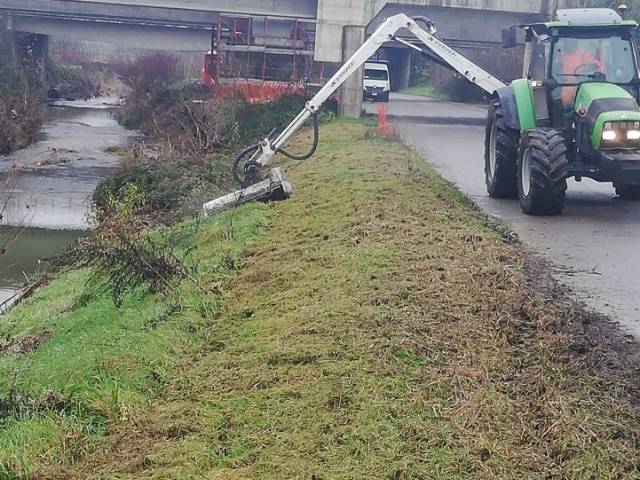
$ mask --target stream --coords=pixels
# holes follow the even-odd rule
[[[92,205],[91,198],[96,185],[117,166],[119,159],[110,149],[130,143],[135,134],[118,125],[115,115],[115,100],[107,98],[98,98],[87,101],[59,102],[46,107],[46,120],[41,139],[27,148],[0,157],[0,213],[4,209],[0,224],[0,249],[6,249],[6,253],[0,256],[0,304],[15,295],[27,281],[46,268],[47,260],[64,249],[87,231],[91,222]]]

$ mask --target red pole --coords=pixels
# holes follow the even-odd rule
[[[265,17],[264,22],[264,35],[263,39],[264,45],[263,62],[262,73],[262,80],[265,81],[266,79],[266,75],[267,53],[267,34],[268,30],[267,28],[268,18]]]
[[[297,61],[296,54],[297,54],[296,49],[297,44],[298,28],[298,20],[296,19],[294,23],[293,47],[293,57],[292,68],[291,81],[295,81],[296,79],[296,59]]]
[[[222,49],[221,44],[221,36],[222,20],[221,15],[218,15],[217,41],[216,64],[215,70],[216,78],[217,82],[220,77],[220,69]]]
[[[233,42],[234,48],[237,44],[237,18],[233,18],[233,31],[232,33],[233,37]],[[234,51],[233,55],[234,61],[234,63],[233,68],[238,71],[234,72],[234,76],[236,80],[239,78],[240,74],[240,69],[237,69],[237,66],[235,60],[237,59],[236,54],[237,56],[237,52]]]
[[[253,17],[250,17],[249,20],[248,24],[247,47],[247,69],[246,73],[247,75],[247,79],[250,75],[251,59],[251,49],[250,51],[251,42],[253,34]]]

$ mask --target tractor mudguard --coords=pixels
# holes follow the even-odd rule
[[[518,115],[518,111],[514,91],[512,87],[509,86],[498,89],[496,93],[503,111],[504,119],[506,126],[514,130],[520,131],[520,121]]]
[[[532,88],[529,81],[526,79],[519,79],[513,81],[510,87],[512,90],[516,105],[518,121],[520,130],[523,131],[535,128],[537,124],[536,119],[536,113]]]

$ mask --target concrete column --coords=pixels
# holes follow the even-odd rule
[[[340,102],[339,115],[349,117],[360,117],[362,113],[363,101],[363,91],[364,69],[360,68],[357,72],[352,75],[343,85],[340,90]],[[342,43],[343,57],[343,62],[350,58],[363,43],[366,37],[366,28],[358,26],[346,26],[343,30],[343,39]]]
[[[13,30],[13,23],[11,15],[7,13],[3,16],[0,16],[0,56],[2,56],[11,63],[14,64],[17,62],[17,50],[15,34]]]

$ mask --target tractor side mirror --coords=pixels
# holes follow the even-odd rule
[[[507,27],[502,29],[502,40],[503,48],[513,48],[517,46],[517,28],[512,26],[513,27]]]

